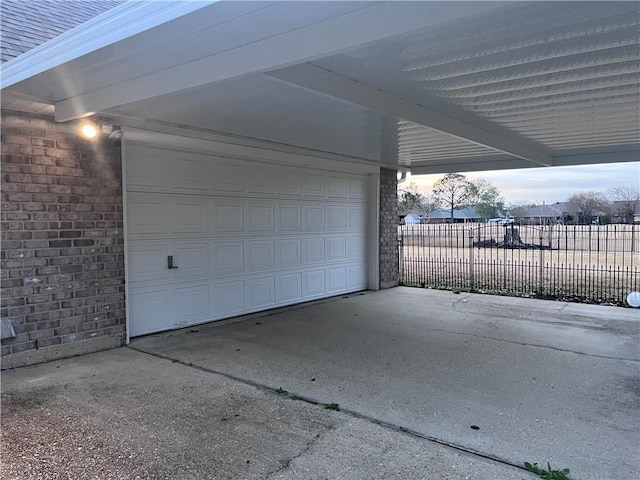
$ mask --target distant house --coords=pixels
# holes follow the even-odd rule
[[[459,209],[454,209],[453,214],[453,223],[482,222],[486,220],[486,217],[477,212],[475,207],[470,206]],[[451,223],[451,211],[448,209],[439,209],[422,218],[422,223]]]
[[[407,212],[403,212],[399,214],[399,223],[407,225],[416,224],[420,224],[422,217],[422,213],[416,210],[412,210]]]
[[[612,204],[611,212],[614,221],[618,223],[640,223],[640,200],[635,201],[614,201]]]
[[[415,224],[420,224],[421,222],[421,217],[419,214],[415,213],[410,213],[404,217],[404,222],[406,225]]]
[[[572,218],[569,212],[569,208],[567,202],[557,202],[553,204],[549,204],[525,206],[521,206],[513,208],[509,212],[511,216],[517,223],[533,225],[544,225],[560,223],[564,223]]]

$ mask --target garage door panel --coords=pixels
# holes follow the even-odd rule
[[[174,252],[174,263],[178,268],[173,271],[176,279],[192,278],[199,276],[204,276],[208,274],[210,269],[209,264],[209,246],[207,242],[196,243],[191,242],[187,243],[176,243],[171,250]]]
[[[244,312],[245,311],[244,290],[245,292],[244,281],[237,281],[218,283],[214,284],[212,288],[213,310],[218,318]]]
[[[297,232],[301,231],[301,205],[279,203],[276,207],[277,211],[277,232]]]
[[[289,303],[302,298],[302,273],[293,273],[280,275],[277,278],[276,301],[279,303]]]
[[[344,291],[347,287],[347,274],[346,267],[334,267],[327,269],[327,293],[338,293]]]
[[[229,241],[211,242],[210,247],[210,253],[211,263],[210,272],[214,275],[218,276],[225,275],[235,275],[244,273],[244,242],[241,240],[231,240]]]
[[[250,272],[254,272],[268,270],[272,270],[275,266],[275,246],[273,240],[257,240],[255,241],[249,241],[245,242],[245,271]]]
[[[273,194],[275,190],[275,183],[274,172],[269,168],[256,167],[254,164],[250,168],[250,172],[248,176],[247,189],[247,193],[262,194]]]
[[[128,210],[127,221],[128,233],[132,235],[141,234],[164,234],[168,233],[167,226],[167,200],[163,196],[155,194],[132,194],[127,197]]]
[[[351,200],[365,201],[367,194],[367,181],[363,178],[349,178],[348,183],[348,198]]]
[[[174,190],[179,190],[193,192],[200,192],[205,193],[210,189],[211,165],[209,161],[201,156],[181,154],[171,163],[171,185]]]
[[[242,232],[244,229],[244,203],[240,200],[224,199],[209,200],[210,223],[211,227],[210,234]]]
[[[367,276],[366,248],[367,203],[367,178],[361,175],[316,171],[303,168],[218,157],[212,155],[136,146],[126,149],[127,187],[127,274],[130,332],[134,336],[220,319],[366,288]],[[169,269],[166,261],[170,254],[177,269]]]
[[[171,215],[171,231],[176,234],[193,233],[203,234],[208,232],[209,228],[208,201],[203,198],[185,198],[180,197],[171,199],[169,203]]]
[[[129,311],[132,321],[130,321],[130,335],[135,336],[162,330],[173,328],[173,324],[170,319],[169,308],[169,290],[165,288],[148,291],[137,291],[133,288],[129,293]]]
[[[320,232],[325,230],[325,207],[322,205],[312,205],[306,204],[302,206],[303,216],[303,230],[309,232]]]
[[[303,250],[302,248],[303,256],[303,264],[310,264],[323,262],[325,257],[325,241],[323,237],[318,236],[318,237],[303,238]]]
[[[347,258],[350,260],[361,260],[363,261],[366,257],[366,237],[363,235],[351,235],[347,237]]]
[[[347,197],[347,192],[346,179],[341,176],[332,176],[334,175],[328,177],[328,198],[335,199],[343,199]]]
[[[126,172],[126,178],[127,188],[152,189],[161,190],[165,189],[169,186],[168,177],[169,177],[167,165],[168,165],[167,159],[153,150],[150,151],[136,147],[132,147],[131,151],[127,153],[135,156],[136,161],[127,163]]]
[[[329,262],[333,261],[346,260],[347,255],[346,250],[346,237],[342,236],[337,237],[329,237],[325,239],[325,260]]]
[[[346,229],[347,225],[347,208],[342,205],[329,205],[326,207],[328,220],[327,225],[328,229],[333,231]]]
[[[247,233],[254,233],[273,232],[275,229],[274,220],[275,216],[274,211],[274,206],[273,202],[264,202],[260,203],[254,202],[249,202],[246,209],[247,211],[248,226]]]
[[[265,277],[250,279],[245,282],[246,307],[250,310],[254,310],[260,308],[269,307],[275,305],[275,279],[272,275],[267,277]]]
[[[169,249],[167,244],[159,244],[138,242],[129,246],[128,263],[128,283],[142,282],[165,281],[169,279],[169,273],[166,267],[166,261]]]
[[[210,318],[210,311],[209,284],[198,284],[175,288],[172,294],[172,313],[174,320],[174,325],[178,327],[200,322],[205,321]]]
[[[324,295],[326,291],[325,286],[325,273],[324,269],[305,271],[303,274],[303,293],[305,297],[310,298],[318,297]]]
[[[289,268],[301,266],[302,252],[302,246],[301,239],[295,238],[294,239],[289,238],[285,239],[280,239],[276,241],[276,259],[277,267],[282,268]]]
[[[347,288],[350,290],[358,290],[366,288],[367,282],[367,275],[366,270],[363,269],[361,263],[356,265],[351,265],[347,266]]]
[[[276,191],[278,195],[300,197],[302,193],[302,180],[300,172],[283,171],[277,175],[276,184],[277,184]]]
[[[366,224],[367,210],[365,205],[350,205],[348,208],[348,229],[352,231],[361,231],[365,228]]]
[[[215,162],[212,167],[212,190],[216,192],[222,192],[235,193],[239,194],[244,193],[245,189],[244,185],[245,171],[243,162],[226,160]]]
[[[321,197],[322,199],[325,195],[325,175],[316,173],[306,173],[304,180],[304,194],[306,197],[317,198]]]

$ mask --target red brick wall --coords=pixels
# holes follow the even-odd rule
[[[2,111],[2,193],[1,294],[1,317],[12,321],[17,338],[2,340],[1,356],[56,347],[57,356],[64,356],[64,345],[109,336],[121,342],[125,327],[123,214],[120,147],[107,138],[91,141],[82,139],[76,132],[77,124],[59,124],[46,116]]]

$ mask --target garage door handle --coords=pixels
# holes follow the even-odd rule
[[[173,256],[169,255],[167,258],[168,269],[178,269],[178,266],[175,266],[173,262]]]

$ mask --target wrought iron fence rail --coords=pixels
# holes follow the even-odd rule
[[[505,226],[480,224],[450,225],[417,225],[401,226],[399,231],[401,284],[456,290],[466,290],[501,294],[531,296],[623,305],[628,292],[640,290],[640,225],[576,226]]]

